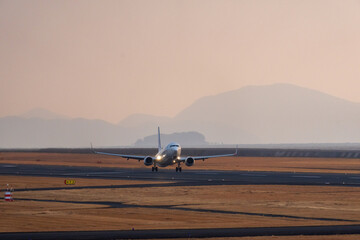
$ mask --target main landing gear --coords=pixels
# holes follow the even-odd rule
[[[156,167],[152,167],[152,172],[155,172],[153,171],[158,172],[158,167],[154,166]]]

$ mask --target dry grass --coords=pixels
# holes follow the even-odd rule
[[[221,158],[209,159],[204,161],[197,161],[194,166],[189,168],[194,169],[231,170],[266,171],[317,172],[344,173],[360,173],[360,159],[323,158],[286,158],[264,157],[228,157],[226,158]],[[0,154],[0,163],[21,164],[63,165],[74,166],[86,166],[132,168],[145,168],[144,164],[135,160],[128,160],[118,157],[89,154],[75,154],[53,153],[32,153],[10,152],[4,152]],[[184,166],[184,170],[188,167]],[[170,168],[174,168],[172,165]]]

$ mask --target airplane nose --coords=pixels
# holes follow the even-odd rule
[[[181,151],[181,149],[182,148],[178,147],[176,149],[177,154],[180,155]]]

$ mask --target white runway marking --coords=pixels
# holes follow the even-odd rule
[[[216,173],[216,174],[220,173],[224,173],[224,171],[211,171],[199,170],[201,171],[193,170],[189,170],[189,172],[194,173],[201,173],[212,174]]]
[[[205,172],[198,172],[194,174],[205,175],[216,175],[220,173],[207,172],[209,173]]]
[[[17,166],[15,165],[1,165],[1,167],[8,168],[12,168]]]
[[[294,178],[322,178],[319,176],[291,176]]]
[[[112,174],[125,173],[122,171],[120,172],[87,172],[83,173],[85,172],[77,173],[67,173],[61,175],[91,175],[106,174]]]
[[[258,176],[261,177],[266,176],[268,175],[254,174],[242,174],[240,175],[247,176]]]

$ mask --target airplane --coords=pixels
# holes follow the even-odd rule
[[[181,147],[178,143],[172,142],[167,145],[163,150],[161,146],[160,131],[160,127],[158,127],[158,153],[154,156],[144,156],[130,155],[110,153],[94,151],[91,143],[91,149],[93,153],[98,154],[114,156],[125,158],[128,160],[130,159],[134,159],[139,161],[143,160],[145,166],[152,166],[152,171],[158,172],[158,167],[165,167],[176,164],[176,172],[182,172],[181,163],[185,163],[185,165],[190,167],[194,164],[196,160],[204,160],[209,158],[224,157],[233,156],[237,155],[237,147],[235,153],[229,154],[218,155],[200,156],[193,156],[181,157]]]

